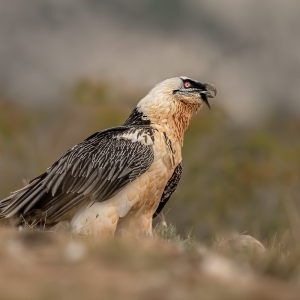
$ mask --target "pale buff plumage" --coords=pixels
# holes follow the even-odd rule
[[[176,89],[180,83],[181,78],[172,78],[161,83],[152,89],[147,96],[140,101],[137,106],[153,123],[152,127],[158,129],[155,133],[154,156],[154,161],[148,171],[142,175],[113,198],[105,202],[95,204],[89,209],[83,208],[72,220],[72,225],[75,231],[81,234],[95,234],[103,236],[109,236],[113,234],[117,227],[124,231],[133,234],[141,232],[152,234],[152,217],[158,205],[163,191],[175,168],[182,161],[181,150],[183,145],[184,133],[188,126],[192,116],[201,109],[204,103],[195,97],[174,97],[172,91]],[[166,144],[163,132],[169,137],[173,146],[173,154],[168,148]],[[127,137],[133,141],[138,141],[137,137],[133,135]]]

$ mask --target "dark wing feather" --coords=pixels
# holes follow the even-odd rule
[[[154,156],[152,146],[138,142],[134,142],[128,139],[123,138],[124,134],[133,133],[138,131],[146,135],[152,135],[152,131],[151,127],[145,126],[134,127],[122,126],[96,133],[81,143],[75,146],[71,149],[55,163],[43,174],[31,181],[29,185],[5,199],[0,201],[0,210],[2,218],[9,217],[21,213],[24,217],[38,211],[42,216],[47,215],[47,223],[54,222],[75,206],[89,199],[96,201],[104,201],[109,199],[118,193],[121,189],[144,173],[152,164]]]
[[[159,214],[166,204],[173,193],[176,189],[181,177],[183,168],[182,167],[182,162],[180,162],[180,163],[175,169],[164,190],[162,195],[161,200],[157,208],[155,214],[154,212],[154,217],[155,217]]]

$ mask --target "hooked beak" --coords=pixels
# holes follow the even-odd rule
[[[205,86],[205,90],[200,90],[200,93],[201,97],[208,107],[210,108],[210,105],[208,101],[208,98],[213,98],[217,95],[217,91],[216,87],[213,84],[207,83],[202,84]]]

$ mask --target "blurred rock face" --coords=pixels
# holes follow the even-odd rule
[[[186,75],[203,81],[212,82],[218,87],[219,95],[217,102],[225,106],[234,119],[241,122],[251,122],[264,115],[278,104],[292,109],[300,105],[298,100],[300,69],[297,65],[300,59],[300,41],[298,37],[300,22],[298,15],[300,4],[297,0],[278,1],[268,0],[263,1],[253,0],[243,1],[227,0],[226,5],[220,0],[187,1],[171,0],[162,2],[157,0],[153,1],[121,0],[114,1],[46,0],[41,1],[27,0],[3,0],[0,4],[0,37],[1,41],[0,54],[0,89],[6,96],[24,103],[45,104],[59,99],[72,83],[85,76],[93,78],[115,80],[117,88],[130,87],[147,90],[165,78],[181,75]]]

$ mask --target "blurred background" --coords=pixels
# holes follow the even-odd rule
[[[112,0],[1,0],[0,7],[0,198],[4,197],[30,179],[43,172],[68,149],[96,131],[123,123],[139,100],[157,83],[166,78],[183,75],[214,84],[218,90],[218,97],[211,101],[212,111],[204,108],[193,120],[185,138],[184,154],[184,174],[178,189],[164,210],[167,222],[175,224],[179,232],[184,235],[190,233],[200,239],[210,241],[215,235],[231,232],[241,233],[246,232],[268,243],[276,238],[281,239],[290,232],[297,236],[300,229],[300,221],[298,217],[300,186],[300,84],[300,38],[300,2],[295,0],[278,1],[270,0],[227,0],[226,4],[220,0],[164,0]]]

